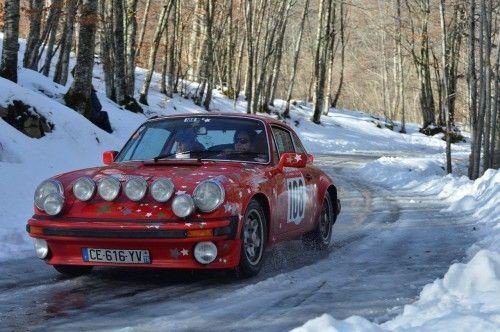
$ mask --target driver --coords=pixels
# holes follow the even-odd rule
[[[248,130],[240,129],[235,132],[234,137],[234,151],[243,153],[246,152],[251,152],[252,143],[253,143],[256,134],[254,130]]]
[[[175,150],[176,154],[185,154],[191,152],[201,152],[205,150],[204,146],[196,140],[194,133],[184,131],[180,133],[176,136],[176,146]]]

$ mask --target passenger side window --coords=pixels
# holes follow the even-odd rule
[[[295,152],[293,143],[292,138],[290,134],[287,130],[281,128],[275,127],[273,127],[272,130],[278,152],[280,157],[281,157],[282,153],[289,152]]]
[[[295,145],[295,149],[297,153],[307,153],[305,149],[297,135],[294,133],[292,133],[293,140]]]

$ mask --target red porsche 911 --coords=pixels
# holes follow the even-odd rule
[[[104,166],[79,170],[59,175],[44,181],[37,187],[34,197],[34,214],[27,224],[27,231],[34,240],[36,254],[62,274],[79,275],[90,272],[94,266],[128,266],[148,268],[202,269],[234,269],[244,276],[251,276],[259,273],[268,247],[276,243],[302,237],[306,246],[321,249],[330,247],[332,228],[341,209],[336,188],[329,176],[313,165],[313,157],[307,153],[298,137],[290,127],[276,120],[258,116],[203,113],[195,115],[179,115],[150,119],[138,128],[120,152],[108,151],[103,154]]]

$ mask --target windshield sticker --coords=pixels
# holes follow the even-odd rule
[[[184,121],[186,123],[199,122],[203,122],[207,123],[210,122],[210,119],[208,118],[192,117],[190,118],[185,118]]]

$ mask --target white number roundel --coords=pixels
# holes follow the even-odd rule
[[[288,213],[287,222],[289,223],[294,222],[292,223],[299,224],[304,218],[305,211],[306,193],[305,182],[303,177],[298,177],[294,178],[287,179],[288,206]]]

